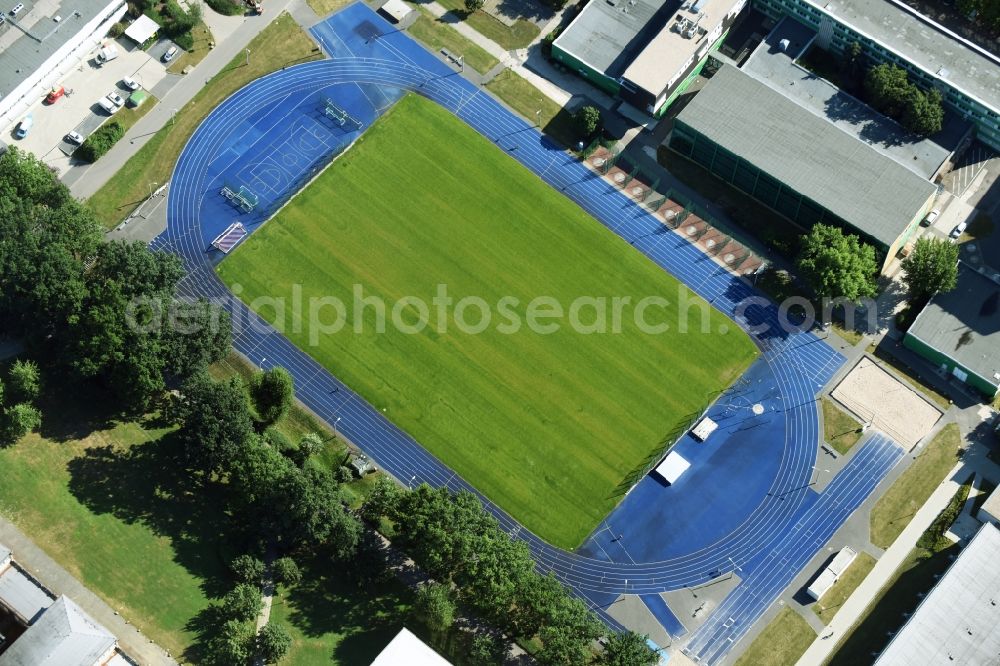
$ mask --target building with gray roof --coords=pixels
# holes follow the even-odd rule
[[[904,337],[904,345],[937,365],[943,370],[989,397],[996,396],[1000,390],[1000,275],[986,269],[979,270],[960,261],[956,288],[952,291],[936,294],[918,315]]]
[[[52,605],[54,598],[42,585],[15,563],[11,562],[0,573],[0,605],[12,612],[22,623],[29,624],[36,620],[44,611]]]
[[[6,15],[6,20],[0,28],[0,124],[10,123],[25,112],[29,106],[42,97],[99,44],[113,24],[123,17],[127,8],[125,0],[28,0],[17,16]]]
[[[905,4],[896,0],[753,0],[755,8],[775,19],[790,15],[818,32],[817,46],[842,55],[852,42],[858,42],[868,60],[876,63],[891,62],[904,67],[917,84],[925,88],[935,87],[941,91],[945,103],[953,112],[975,124],[978,137],[988,145],[1000,150],[1000,57],[963,39]]]
[[[44,614],[0,656],[0,666],[92,666],[103,665],[115,655],[117,641],[116,637],[95,621],[67,596],[60,596]]]
[[[857,234],[880,250],[886,264],[906,243],[932,205],[937,186],[868,143],[770,85],[733,66],[723,65],[707,84],[678,115],[668,142],[670,147],[807,230],[817,223],[835,224]]]
[[[552,44],[552,56],[609,94],[619,96],[634,107],[652,115],[660,115],[701,71],[711,51],[717,48],[748,0],[597,0],[586,5]]]
[[[987,523],[977,533],[895,636],[876,661],[876,666],[914,666],[996,664],[1000,659],[1000,633],[996,630],[1000,623],[1000,530]]]

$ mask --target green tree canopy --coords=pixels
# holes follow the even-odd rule
[[[183,384],[181,391],[182,396],[177,408],[177,418],[182,426],[178,433],[190,468],[202,471],[207,474],[228,472],[236,459],[240,457],[245,444],[254,433],[253,424],[242,383],[237,376],[226,382],[217,383],[202,372]]]
[[[222,603],[222,610],[228,618],[242,622],[249,622],[257,617],[262,607],[261,590],[258,586],[245,583],[240,583],[224,596]]]
[[[5,410],[0,421],[0,444],[9,444],[14,442],[41,426],[41,414],[39,410],[29,403],[18,403]]]
[[[906,71],[897,65],[889,63],[882,63],[870,69],[865,78],[864,87],[869,103],[884,114],[899,121],[910,131],[923,135],[933,134],[941,129],[943,118],[942,98],[936,89],[924,91],[909,81]]]
[[[33,361],[18,359],[13,364],[8,372],[7,399],[13,402],[32,402],[39,396],[41,389],[41,380],[38,366]],[[2,403],[2,392],[0,392],[0,403]]]
[[[291,646],[293,640],[285,628],[270,621],[262,629],[257,638],[257,655],[264,664],[271,664],[281,661]]]
[[[242,554],[234,559],[230,564],[230,569],[238,582],[254,585],[259,585],[263,577],[265,567],[263,562],[259,559],[249,554]]]
[[[659,655],[650,648],[646,642],[648,637],[631,631],[626,631],[609,636],[603,653],[599,661],[602,666],[655,666],[659,660]]]
[[[250,381],[249,390],[258,418],[261,430],[275,423],[288,411],[293,399],[293,380],[287,370],[279,366],[266,371],[255,373]]]
[[[456,615],[456,607],[451,591],[447,585],[436,583],[430,583],[420,587],[417,592],[413,608],[414,615],[429,629],[436,634],[441,635],[448,631],[454,623]]]
[[[575,114],[574,117],[578,129],[585,138],[593,136],[599,129],[601,122],[601,115],[600,111],[596,106],[588,105],[580,108]]]
[[[924,237],[917,240],[911,253],[902,261],[901,266],[904,272],[904,277],[911,299],[918,302],[928,299],[938,291],[946,292],[955,288],[957,279],[959,250],[957,245],[938,239],[932,239]]]
[[[805,239],[797,263],[799,272],[809,283],[819,297],[845,298],[855,303],[866,297],[873,297],[877,292],[875,280],[878,272],[874,247],[860,241],[856,235],[845,235],[839,228],[817,223]]]

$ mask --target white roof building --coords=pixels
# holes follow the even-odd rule
[[[690,467],[690,463],[678,453],[672,450],[661,463],[655,468],[655,472],[661,476],[666,481],[671,484],[675,483],[686,470]]]
[[[158,24],[144,13],[131,23],[123,34],[138,44],[143,44],[154,36],[160,28]]]
[[[451,666],[450,662],[439,655],[411,632],[404,627],[373,661],[371,666]]]
[[[1000,659],[1000,580],[1000,530],[988,522],[977,533],[895,636],[877,660],[876,666],[953,666],[957,664],[996,664]]]

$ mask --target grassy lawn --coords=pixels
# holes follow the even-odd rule
[[[767,626],[744,652],[736,663],[736,666],[793,666],[817,636],[806,621],[796,612],[786,606]]]
[[[888,548],[957,462],[957,453],[961,444],[960,432],[957,424],[951,423],[943,428],[879,500],[871,511],[870,520],[871,542],[880,548]]]
[[[855,664],[871,662],[870,655],[880,653],[917,607],[925,594],[930,591],[949,567],[961,548],[943,537],[943,533],[952,523],[968,497],[971,481],[963,485],[934,522],[919,539],[917,547],[912,550],[863,615],[845,636],[829,662],[830,666],[851,666]]]
[[[176,114],[174,122],[168,124],[158,132],[99,190],[87,202],[107,228],[113,228],[139,203],[147,197],[149,182],[163,183],[169,180],[178,156],[194,131],[208,113],[232,93],[249,82],[286,65],[321,58],[322,54],[314,49],[314,43],[287,13],[283,13],[249,43],[248,47],[254,55],[249,66],[245,65],[245,56],[241,54],[235,58],[195,96],[193,100]]]
[[[580,139],[571,113],[551,100],[527,80],[510,70],[505,70],[487,84],[486,88],[529,122],[537,122],[544,132],[565,146],[573,148]]]
[[[314,12],[322,18],[333,12],[347,6],[353,0],[307,0],[307,4],[312,8]]]
[[[813,606],[813,610],[825,625],[830,622],[843,604],[860,584],[875,565],[876,561],[872,556],[864,552],[859,552],[855,559],[844,573],[823,597]]]
[[[292,588],[280,587],[273,601],[271,620],[285,626],[294,640],[289,652],[280,663],[297,666],[326,665],[333,663],[348,664],[369,664],[404,625],[412,599],[412,591],[396,578],[383,582],[369,582],[360,590],[354,581],[346,580],[342,573],[323,562],[303,562],[303,582]]]
[[[42,434],[29,435],[14,446],[0,450],[0,510],[58,562],[136,626],[174,654],[182,654],[195,638],[187,623],[210,603],[208,597],[229,558],[228,545],[219,527],[226,522],[213,498],[189,496],[184,480],[171,473],[169,430],[152,422],[121,423],[96,417],[93,411],[101,396],[91,395],[80,405],[61,398],[43,403],[45,418]]]
[[[425,9],[418,6],[420,15],[417,19],[408,29],[408,33],[433,51],[446,50],[457,56],[464,56],[464,63],[484,75],[500,62],[495,57],[460,34],[446,22],[436,18]]]
[[[857,442],[861,436],[861,424],[840,408],[830,398],[822,398],[822,406],[824,425],[824,438],[838,453],[845,455]]]
[[[191,31],[193,46],[192,50],[184,50],[176,60],[168,66],[168,71],[175,74],[180,74],[189,66],[193,67],[202,61],[206,56],[210,50],[209,44],[214,39],[207,25],[200,21]]]
[[[853,346],[855,346],[863,339],[863,334],[855,329],[847,328],[843,325],[837,322],[831,322],[830,328],[838,335]]]
[[[678,294],[646,320],[673,323],[683,314],[676,301],[699,298],[441,107],[414,95],[402,100],[345,155],[218,267],[226,284],[241,284],[248,303],[261,294],[288,299],[299,284],[304,304],[319,296],[340,299],[351,313],[339,335],[321,331],[290,307],[275,325],[471,483],[498,502],[531,529],[559,546],[575,547],[619,499],[634,475],[720,390],[741,374],[757,353],[750,340],[719,313],[696,306],[684,310],[691,333],[684,335],[674,323],[666,334],[642,333],[630,308],[624,309],[618,333],[577,334],[564,318],[554,332],[528,328],[527,303],[544,294],[567,311],[578,297],[629,296],[633,304],[648,295]],[[483,299],[482,307],[452,307],[441,322],[439,301],[434,303],[429,327],[417,327],[421,309],[413,297],[430,307],[443,284],[454,304],[467,297]],[[405,332],[388,320],[383,333],[376,330],[376,306],[354,307],[355,287],[387,304],[387,317],[417,329]],[[474,333],[462,332],[482,321],[484,308],[493,320]],[[263,318],[275,323],[275,309],[257,307]],[[580,322],[592,322],[594,307],[581,310]],[[328,306],[319,318],[328,325],[336,314]],[[505,326],[515,319],[526,325],[517,330]],[[730,332],[715,334],[724,323]]]
[[[538,26],[532,22],[524,19],[518,19],[513,26],[508,26],[481,10],[470,13],[465,8],[464,0],[439,0],[439,3],[471,27],[506,50],[513,50],[527,47],[540,33]]]

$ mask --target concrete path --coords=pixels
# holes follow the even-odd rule
[[[974,455],[972,460],[964,460],[955,466],[946,478],[918,511],[900,535],[878,560],[871,572],[844,603],[838,612],[797,663],[801,666],[820,666],[833,653],[843,638],[875,600],[883,588],[916,545],[917,541],[959,490],[963,481],[974,472],[984,473],[987,478],[997,479],[997,467],[984,456]]]
[[[105,602],[59,565],[14,525],[0,516],[0,542],[12,550],[15,561],[34,576],[47,588],[56,595],[66,594],[85,611],[117,637],[121,649],[141,664],[160,666],[176,665],[176,661],[164,650],[143,634],[136,626],[132,625]]]
[[[167,92],[156,106],[129,130],[123,139],[95,164],[70,167],[63,176],[63,180],[76,198],[86,198],[92,195],[123,167],[128,160],[162,127],[169,122],[174,112],[183,112],[184,107],[204,86],[206,82],[220,72],[232,59],[245,50],[247,44],[277,16],[283,12],[292,0],[269,0],[266,13],[262,16],[237,17],[242,23],[230,31],[229,38],[221,42],[193,70]]]

